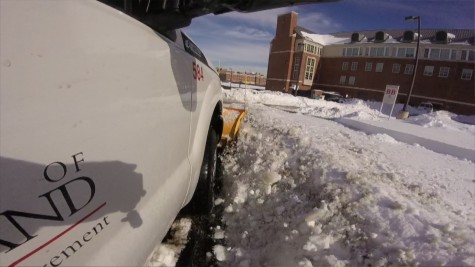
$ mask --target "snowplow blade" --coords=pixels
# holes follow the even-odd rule
[[[221,142],[222,146],[226,145],[230,142],[236,139],[239,131],[240,124],[246,113],[246,110],[237,108],[223,107],[223,119],[224,123],[223,130],[221,138]]]

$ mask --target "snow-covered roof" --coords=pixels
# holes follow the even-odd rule
[[[447,32],[447,38],[451,40],[449,44],[466,44],[475,45],[475,30],[471,29],[420,29],[421,37],[421,42],[428,44],[433,43],[437,43],[436,39],[436,35],[438,31],[443,31]],[[393,37],[385,41],[385,43],[394,43],[403,40],[404,33],[408,29],[387,29],[383,30],[371,30],[355,31],[369,38],[359,43],[363,43],[367,42],[370,43],[374,41],[375,32],[382,31],[388,34]],[[341,32],[337,33],[333,33],[330,35],[340,38],[350,38],[354,32]],[[416,37],[417,35],[417,31],[415,31]]]
[[[329,34],[318,34],[300,26],[297,26],[295,30],[299,35],[306,39],[323,45],[346,44],[351,43],[351,35],[355,32],[345,32]],[[455,29],[447,30],[447,38],[451,40],[448,44],[468,45],[475,45],[475,30]],[[375,40],[375,32],[382,31],[390,36],[383,43],[399,43],[403,42],[403,37],[405,30],[373,30],[371,31],[362,31],[356,32],[366,36],[359,43],[373,43]],[[436,43],[436,33],[440,30],[432,29],[421,29],[421,43],[427,44]]]
[[[341,44],[343,44],[349,42],[350,40],[351,39],[347,38],[336,37],[332,35],[326,34],[317,34],[309,33],[302,31],[301,32],[302,36],[305,38],[322,45]]]

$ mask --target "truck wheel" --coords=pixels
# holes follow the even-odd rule
[[[208,133],[205,150],[203,161],[200,172],[199,180],[193,197],[189,205],[189,211],[193,213],[204,214],[210,214],[214,206],[214,192],[215,180],[217,161],[217,151],[218,137],[216,132],[213,126],[210,126]]]

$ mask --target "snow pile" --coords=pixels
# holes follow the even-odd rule
[[[225,101],[240,102],[239,106],[261,104],[282,110],[322,118],[335,120],[348,127],[360,130],[369,134],[374,134],[378,133],[391,135],[396,140],[412,144],[417,143],[429,149],[440,153],[452,155],[462,159],[475,160],[475,116],[466,116],[458,115],[445,111],[439,111],[428,114],[424,114],[417,116],[412,116],[406,121],[392,119],[388,120],[391,109],[391,105],[384,105],[381,110],[381,102],[371,101],[365,101],[358,99],[346,99],[344,103],[337,103],[328,101],[311,99],[303,97],[297,97],[279,92],[244,90],[226,90],[225,95]],[[403,109],[403,104],[396,104],[393,111],[393,116]],[[408,106],[408,111],[412,114],[421,113],[419,109]],[[452,131],[449,136],[446,131]]]
[[[223,191],[214,204],[224,206],[224,216],[222,224],[214,229],[213,236],[217,243],[207,253],[214,254],[219,266],[353,266],[359,265],[376,266],[400,265],[421,266],[475,266],[475,160],[470,160],[475,154],[475,116],[462,116],[443,111],[411,117],[406,121],[391,119],[379,115],[380,102],[351,99],[342,104],[293,96],[276,92],[245,90],[224,90],[224,98],[238,107],[247,106],[248,113],[241,126],[240,137],[237,143],[227,147],[222,156],[223,168]],[[160,265],[173,265],[183,243],[178,237],[174,249],[167,250],[168,243],[153,257]],[[401,109],[403,105],[396,105],[394,113]],[[382,114],[390,114],[386,107]]]
[[[278,106],[286,106],[299,107],[305,105],[299,98],[293,97],[288,94],[280,92],[260,91],[253,90],[237,89],[231,90],[222,90],[225,102],[241,102],[247,104],[260,104]]]
[[[346,99],[344,103],[339,103],[328,101],[311,99],[304,97],[296,97],[286,93],[260,90],[261,91],[238,89],[231,90],[223,90],[224,102],[237,102],[244,103],[248,105],[256,104],[260,104],[286,110],[290,109],[299,113],[327,119],[344,118],[348,118],[360,120],[380,120],[388,117],[391,109],[391,105],[384,105],[380,115],[381,102],[373,101],[366,101],[359,99]],[[458,115],[445,111],[439,111],[428,114],[422,114],[418,116],[411,116],[406,122],[430,128],[435,127],[445,128],[449,130],[454,130],[475,133],[475,116]],[[395,104],[392,116],[394,116],[403,109],[403,104]],[[414,107],[408,106],[408,111],[412,114],[418,114],[422,112]]]
[[[454,118],[458,117],[454,114],[446,111],[439,111],[420,115],[419,116],[409,117],[407,121],[408,122],[422,126],[428,128],[441,128],[449,130],[453,130],[457,131],[468,132],[475,134],[475,125],[471,125],[459,122],[454,119]],[[475,118],[475,116],[471,117]]]
[[[257,104],[261,104],[289,111],[293,111],[321,118],[331,119],[344,117],[377,119],[379,111],[370,107],[370,105],[364,101],[355,99],[350,99],[343,103],[339,103],[328,101],[311,99],[304,97],[295,97],[286,93],[269,91],[241,90],[223,90],[223,93],[225,102],[241,102],[248,105]]]
[[[232,89],[230,88],[240,89],[244,89],[261,90],[265,90],[265,86],[254,85],[242,83],[233,83],[222,81],[221,80],[221,85],[223,88]]]
[[[475,182],[475,163],[434,152],[417,145],[402,143],[385,134],[369,135],[346,128],[336,122],[318,119],[311,116],[280,111],[272,107],[254,104],[249,106],[248,114],[242,126],[240,138],[235,146],[230,148],[222,158],[224,167],[224,192],[222,197],[226,208],[224,217],[226,244],[227,248],[215,248],[225,266],[319,266],[323,265],[342,266],[368,265],[377,266],[395,265],[452,266],[475,266],[475,212],[474,208]],[[350,112],[345,108],[339,108],[339,113],[349,115],[357,111]],[[252,103],[261,103],[268,100],[255,97]],[[364,113],[373,114],[369,108],[363,108]],[[362,103],[354,102],[358,109],[363,107]],[[276,94],[277,101],[286,102]],[[299,109],[308,106],[298,104]]]
[[[191,228],[192,223],[191,219],[187,218],[183,218],[178,220],[173,223],[170,230],[171,234],[171,238],[167,240],[163,243],[157,246],[147,262],[144,266],[175,266],[181,252],[185,247],[188,242],[188,234]]]

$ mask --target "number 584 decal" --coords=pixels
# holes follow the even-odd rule
[[[202,66],[194,62],[193,63],[193,76],[194,80],[199,80],[197,81],[204,80],[204,74]]]

